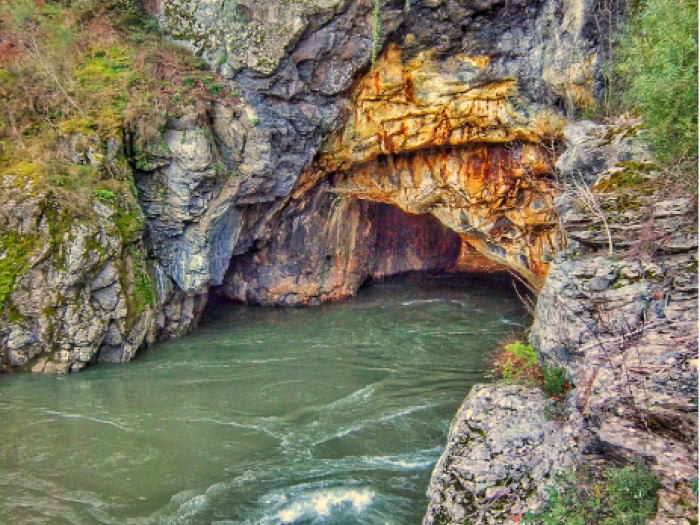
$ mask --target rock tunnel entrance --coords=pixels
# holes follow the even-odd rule
[[[312,193],[291,203],[280,215],[271,237],[263,247],[233,258],[219,293],[232,300],[250,304],[275,305],[312,305],[353,296],[365,281],[415,271],[499,272],[508,269],[480,255],[458,234],[444,225],[432,214],[410,214],[391,204],[363,200],[335,193],[326,180]]]
[[[529,119],[514,104],[517,82],[513,79],[477,79],[486,62],[475,57],[463,57],[456,62],[442,62],[429,54],[405,55],[399,47],[391,44],[372,70],[356,82],[348,102],[345,126],[327,138],[313,161],[297,181],[296,187],[276,214],[256,250],[234,257],[220,290],[227,297],[248,303],[273,304],[314,304],[353,295],[365,279],[411,271],[500,265],[513,270],[537,288],[543,284],[551,258],[567,244],[553,203],[558,191],[553,176],[554,153],[542,144],[553,135],[547,118]],[[464,75],[467,68],[477,76]]]

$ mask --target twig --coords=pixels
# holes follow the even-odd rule
[[[609,256],[612,256],[614,252],[614,246],[611,231],[605,212],[602,208],[598,199],[591,189],[586,183],[581,174],[579,172],[578,177],[574,176],[572,180],[574,185],[574,191],[576,199],[589,209],[594,216],[603,221],[605,227],[609,245]]]
[[[83,117],[87,118],[87,116],[83,110],[67,92],[62,86],[54,69],[49,67],[44,60],[36,42],[35,36],[31,30],[28,30],[32,52],[38,60],[48,76],[56,85],[70,103],[80,112]]]

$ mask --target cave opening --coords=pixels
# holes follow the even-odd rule
[[[216,294],[239,303],[271,306],[315,305],[354,296],[363,285],[379,281],[391,276],[413,272],[490,274],[507,272],[509,268],[482,255],[461,235],[446,226],[431,213],[411,214],[393,204],[356,198],[335,194],[325,181],[302,199],[290,203],[280,216],[267,241],[252,251],[233,257],[223,284],[215,290]]]

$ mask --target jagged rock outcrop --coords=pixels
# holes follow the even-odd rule
[[[565,128],[570,150],[558,163],[566,180],[583,175],[589,180],[612,235],[608,236],[601,214],[586,208],[577,192],[586,190],[565,184],[569,191],[556,200],[569,238],[579,240],[555,257],[537,304],[530,341],[546,365],[565,368],[575,387],[565,402],[569,432],[559,446],[570,449],[577,464],[587,463],[587,455],[617,466],[643,459],[661,481],[659,512],[654,523],[687,525],[697,518],[697,498],[692,494],[691,481],[697,473],[698,304],[696,211],[690,198],[674,196],[649,163],[643,144],[629,136],[633,126],[606,127],[583,122]],[[472,485],[449,492],[449,479],[456,477],[450,458],[456,454],[465,465],[483,458],[476,448],[449,446],[435,471],[429,492],[432,500],[426,523],[444,514],[450,523],[464,523],[463,517],[475,507],[460,503],[481,500],[482,508],[494,523],[512,523],[512,517],[494,514],[491,509],[533,497],[504,474],[488,480],[508,488],[498,499],[488,500]],[[453,424],[450,444],[462,442],[488,413],[491,426],[511,424],[523,430],[552,423],[506,411],[495,413],[487,406],[467,412],[464,406]],[[503,457],[492,458],[491,471],[503,470],[518,450],[514,445],[503,448]],[[512,394],[512,386],[491,387],[490,393],[496,400]],[[532,405],[532,395],[520,392],[512,403]],[[460,476],[481,476],[481,470],[466,467]],[[605,255],[610,237],[618,257]],[[478,394],[472,394],[464,404],[472,407]],[[554,480],[542,478],[539,489]],[[521,505],[511,513],[517,515],[525,507]],[[578,426],[568,424],[573,419],[582,421]],[[631,165],[637,177],[629,177]],[[535,449],[529,453],[541,457]]]
[[[270,237],[258,251],[235,258],[219,291],[231,299],[248,303],[293,305],[318,303],[353,296],[365,280],[411,271],[451,269],[457,265],[461,248],[461,241],[458,235],[441,224],[432,216],[410,215],[392,206],[339,197],[330,192],[326,182],[318,187],[310,200],[308,194],[302,193],[279,215],[270,229]]]
[[[428,493],[431,501],[422,525],[457,523],[514,524],[527,512],[539,506],[546,486],[551,485],[557,476],[569,470],[586,446],[583,416],[572,410],[564,421],[554,421],[546,414],[555,402],[543,397],[541,391],[518,386],[477,385],[472,390],[455,417],[450,429],[445,450],[435,468]]]
[[[110,347],[121,348],[120,338],[132,346],[155,337],[177,336],[194,327],[212,287],[221,286],[230,267],[228,291],[246,301],[314,302],[352,294],[363,280],[358,276],[440,266],[423,250],[423,263],[377,258],[385,249],[355,250],[344,270],[330,280],[314,269],[319,281],[312,284],[307,264],[288,265],[296,226],[286,221],[321,195],[321,186],[331,193],[324,198],[370,214],[355,223],[359,229],[373,222],[377,238],[383,238],[376,205],[346,202],[361,199],[390,203],[414,214],[430,213],[461,237],[461,254],[470,254],[467,243],[540,285],[549,260],[564,244],[553,214],[550,155],[537,144],[544,138],[555,138],[559,117],[574,106],[587,104],[602,88],[597,71],[606,57],[602,41],[606,29],[596,21],[596,5],[578,0],[565,5],[558,0],[416,2],[382,5],[380,51],[386,50],[372,71],[373,3],[367,0],[317,2],[164,0],[150,4],[171,39],[193,49],[217,69],[239,101],[236,106],[221,101],[176,118],[170,114],[146,147],[142,136],[128,136],[128,148],[146,227],[145,243],[134,249],[156,297],[141,331],[151,336],[135,337],[120,328],[119,338],[110,330]],[[303,230],[325,236],[332,216],[317,216]],[[95,315],[101,320],[89,347],[100,348],[103,332],[113,317],[101,311]],[[107,251],[116,267],[131,267],[124,249],[134,242]],[[134,302],[128,284],[120,284],[119,301]],[[81,221],[91,239],[101,219]],[[81,271],[80,283],[90,281],[98,268]],[[8,318],[2,337],[21,325]],[[265,259],[265,270],[252,269],[256,257]],[[361,232],[344,230],[341,235],[362,238]],[[337,210],[338,204],[323,204],[319,211]],[[51,283],[36,292],[51,296]],[[240,279],[251,279],[244,294]],[[80,303],[76,295],[62,306]],[[134,352],[114,353],[125,359]],[[497,169],[483,167],[499,161]],[[432,224],[419,231],[435,231]]]
[[[22,369],[37,372],[63,373],[80,370],[94,361],[124,362],[132,359],[143,343],[155,340],[154,324],[156,305],[152,281],[152,266],[142,255],[143,217],[132,196],[105,191],[101,194],[87,195],[49,188],[35,169],[29,165],[25,173],[5,174],[0,181],[0,275],[0,309],[10,313],[0,319],[1,370]],[[119,143],[94,140],[78,154],[74,147],[79,138],[74,136],[66,138],[66,146],[85,163],[108,163],[115,174],[124,167],[115,153],[120,152]]]
[[[371,72],[366,73],[371,58],[372,3],[361,1],[293,4],[284,8],[276,2],[221,2],[163,1],[155,10],[171,38],[190,47],[218,68],[244,102],[232,111],[218,109],[209,115],[210,151],[215,150],[228,175],[211,183],[204,212],[149,221],[149,232],[166,275],[187,295],[204,295],[210,286],[220,285],[230,257],[239,268],[238,256],[248,259],[266,243],[274,223],[277,239],[281,228],[292,228],[278,220],[294,192],[309,186],[304,180],[328,180],[337,194],[398,205],[410,213],[431,213],[483,253],[517,270],[539,286],[551,258],[564,244],[552,207],[551,156],[536,144],[544,138],[554,138],[562,108],[590,102],[599,89],[597,71],[605,56],[600,47],[600,28],[594,24],[595,6],[581,3],[564,8],[557,2],[418,2],[407,11],[402,6],[383,5],[381,43],[392,42]],[[199,184],[205,169],[176,172],[162,165],[140,177],[140,187],[150,202],[171,183],[175,189]],[[401,177],[393,168],[398,163],[420,166],[420,172]],[[174,131],[166,131],[164,141],[182,139],[182,123],[173,123]],[[378,192],[375,177],[399,181]],[[184,208],[191,196],[181,190],[171,192]],[[284,285],[307,280],[284,276]],[[281,266],[289,260],[277,246]],[[159,214],[152,205],[148,217]]]

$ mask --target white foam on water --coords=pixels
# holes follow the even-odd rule
[[[434,299],[414,300],[403,302],[402,305],[405,306],[413,306],[426,304],[437,303],[443,303],[456,304],[463,307],[467,306],[465,302],[457,300],[438,298]]]
[[[503,318],[499,321],[503,324],[508,325],[519,326],[523,326],[521,323],[515,322],[508,319]]]
[[[401,470],[421,470],[432,467],[436,462],[442,450],[441,446],[436,448],[427,450],[422,450],[414,453],[392,456],[386,456],[362,457],[361,460],[368,465],[376,467],[390,467],[397,468]]]
[[[371,398],[375,391],[375,386],[371,384],[331,403],[323,408],[334,409],[353,404],[359,401],[362,402],[366,402]]]
[[[207,508],[210,502],[209,499],[206,495],[197,495],[183,502],[179,507],[175,513],[167,517],[161,521],[161,525],[189,525],[191,520]],[[190,492],[188,491],[173,496],[173,501],[177,501],[178,497],[185,499]]]
[[[286,358],[278,358],[260,359],[238,360],[234,361],[238,364],[261,364],[276,363],[281,362],[294,361],[298,359],[297,357],[290,357]],[[269,343],[269,341],[260,341],[260,343]]]
[[[130,431],[130,429],[124,426],[113,421],[105,420],[91,417],[80,414],[76,414],[56,411],[48,410],[42,410],[45,414],[58,416],[65,419],[84,420],[93,422],[101,424],[109,425],[124,431]]]
[[[283,508],[275,510],[274,514],[266,516],[257,523],[260,525],[274,525],[291,524],[303,519],[317,521],[325,519],[335,513],[351,511],[355,513],[363,513],[372,503],[376,494],[372,491],[364,489],[326,489],[300,495],[294,501],[287,503],[288,498],[284,497],[277,499],[283,503]],[[270,496],[264,498],[263,502],[269,504],[271,500]]]

